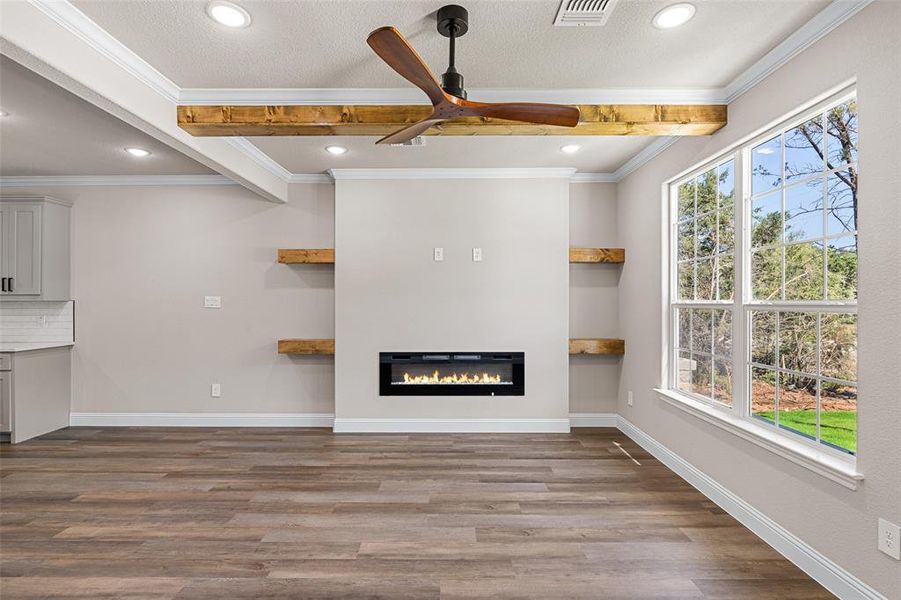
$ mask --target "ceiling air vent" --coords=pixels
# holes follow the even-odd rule
[[[562,0],[554,22],[554,26],[600,26],[605,25],[618,0]]]

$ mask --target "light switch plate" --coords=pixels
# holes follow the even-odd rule
[[[901,560],[901,530],[900,526],[881,518],[878,521],[878,549],[896,560]]]
[[[481,262],[482,260],[482,248],[473,248],[472,251],[472,258],[473,262]]]
[[[211,397],[217,398],[221,397],[221,384],[217,383],[212,383],[211,385],[211,389],[210,391]]]
[[[434,261],[439,262],[443,261],[444,259],[444,249],[441,247],[435,247],[434,250]]]
[[[221,296],[204,296],[204,308],[221,308]]]

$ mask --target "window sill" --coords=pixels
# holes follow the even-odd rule
[[[712,424],[770,451],[852,490],[856,490],[864,476],[857,471],[854,463],[815,449],[803,443],[790,439],[776,431],[736,417],[714,407],[672,391],[658,388],[654,390],[666,402]]]

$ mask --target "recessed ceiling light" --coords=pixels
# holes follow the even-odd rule
[[[145,149],[136,147],[129,147],[124,150],[135,157],[146,157],[152,154],[151,152]]]
[[[561,146],[560,150],[565,153],[572,154],[578,152],[581,148],[581,146],[577,144],[569,144],[567,145]]]
[[[214,0],[207,5],[207,14],[214,20],[223,25],[233,28],[239,28],[248,26],[251,21],[250,14],[243,8],[233,3],[222,0]]]
[[[660,29],[667,29],[679,26],[689,21],[694,15],[696,10],[694,5],[689,3],[679,3],[667,7],[659,11],[654,17],[652,22],[654,26]]]
[[[347,152],[347,148],[340,146],[334,145],[330,145],[325,148],[326,151],[333,155],[342,155]]]
[[[0,110],[0,118],[8,116],[9,113],[3,110]]]
[[[764,147],[757,150],[757,153],[765,155],[769,155],[774,153],[776,151],[772,148],[768,147]]]

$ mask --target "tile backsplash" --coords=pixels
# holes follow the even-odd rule
[[[0,305],[0,341],[5,342],[65,342],[74,340],[74,302],[22,301],[2,301]]]

